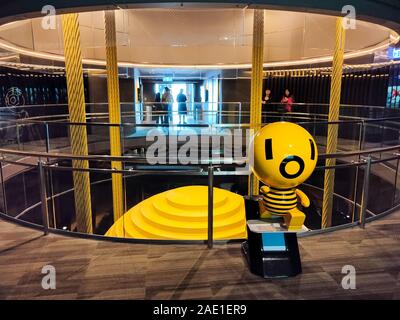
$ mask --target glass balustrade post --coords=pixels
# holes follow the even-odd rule
[[[53,227],[56,228],[56,221],[55,208],[54,193],[53,176],[51,170],[50,170],[46,173],[48,174],[49,182],[49,186],[50,190],[49,190],[51,197],[51,204],[53,223]],[[48,122],[45,122],[45,141],[46,153],[50,153],[50,143],[49,126]],[[47,163],[50,163],[50,158],[47,158]]]
[[[359,145],[359,151],[363,150],[365,141],[366,131],[365,121],[363,120],[361,120],[360,136]]]
[[[2,187],[3,205],[4,210],[4,214],[7,215],[8,215],[7,202],[6,194],[5,183],[3,171],[3,156],[1,156],[0,159],[0,175]]]
[[[254,185],[253,184],[254,175],[250,172],[249,174],[250,186]],[[249,196],[252,197],[253,197],[254,193],[253,192],[253,188],[250,188],[249,191]]]
[[[239,102],[239,113],[238,120],[238,124],[241,124],[242,112],[242,104],[243,103]]]
[[[354,184],[354,192],[353,203],[352,222],[356,221],[356,217],[358,210],[357,206],[358,188],[359,170],[359,166],[357,164],[356,169]],[[365,128],[364,127],[364,121],[360,122],[359,136],[358,145],[358,151],[361,151],[364,139]],[[359,153],[357,161],[360,162],[361,160],[361,156]]]
[[[214,169],[212,163],[210,163],[208,169],[208,236],[207,241],[208,247],[210,250],[213,246],[213,194],[214,174]]]
[[[26,174],[22,173],[22,186],[24,198],[24,208],[27,208],[28,206],[28,202],[26,188],[26,182],[25,175]]]
[[[127,210],[127,205],[126,186],[126,172],[122,173],[123,181],[123,204],[124,212],[128,211]],[[120,124],[120,132],[121,138],[120,136],[121,142],[121,155],[124,156],[125,144],[125,143],[124,125]],[[121,163],[121,168],[124,172],[125,170],[125,163],[123,160]]]
[[[371,170],[371,156],[369,155],[366,160],[366,166],[364,170],[364,174],[363,191],[361,205],[360,220],[360,224],[362,228],[365,228],[366,216],[366,212],[368,203],[369,189],[370,176]]]
[[[40,188],[41,204],[41,208],[43,221],[42,221],[44,233],[46,236],[49,232],[49,226],[48,211],[47,196],[46,183],[46,179],[45,164],[44,163],[40,158],[38,162],[39,176]]]
[[[17,121],[16,123],[16,135],[18,150],[21,150],[20,143],[20,131],[19,126]]]
[[[396,196],[398,175],[399,166],[400,158],[400,153],[396,153],[394,154],[397,158],[396,168],[395,177],[394,185],[393,196],[392,206],[393,208],[396,202]]]
[[[356,169],[356,170],[354,182],[354,189],[353,204],[352,221],[353,222],[356,220],[356,216],[358,211],[357,208],[358,187],[359,171],[359,167],[357,164]]]
[[[380,138],[381,136],[380,148],[383,148],[384,142],[384,136],[385,128],[384,123],[385,125],[384,121],[382,124],[381,122],[380,129]],[[379,157],[381,160],[382,158],[382,152],[380,152]]]
[[[315,138],[316,134],[316,117],[317,116],[313,115],[313,135]]]
[[[47,122],[45,124],[45,141],[46,153],[49,153],[50,149],[49,131],[49,126]]]

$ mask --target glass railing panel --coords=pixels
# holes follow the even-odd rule
[[[93,229],[93,234],[104,235],[108,230],[114,221],[113,210],[113,204],[112,175],[107,172],[91,172],[90,176],[91,188]],[[124,208],[124,198],[121,198],[122,205]],[[94,164],[95,168],[96,166],[102,167],[104,165]],[[123,186],[120,187],[123,189]]]
[[[6,211],[9,216],[32,223],[42,225],[42,216],[40,213],[40,205],[36,205],[40,202],[40,181],[37,168],[29,167],[13,163],[9,163],[7,164],[3,163],[3,184],[5,196]]]
[[[47,148],[49,152],[55,152],[70,153],[71,150],[70,145],[70,138],[69,131],[70,127],[69,124],[64,121],[62,122],[46,122],[46,140]]]
[[[81,172],[71,168],[71,161],[61,161],[57,167],[47,167],[49,173],[47,177],[48,181],[49,207],[48,212],[49,216],[50,226],[56,229],[67,231],[88,233],[82,229],[77,225],[76,197],[76,190],[74,186],[73,176],[73,172]],[[99,163],[91,163],[90,181],[91,217],[93,230],[93,234],[103,235],[108,229],[113,217],[113,211],[112,207],[113,203],[112,195],[111,172],[99,172],[95,169],[110,169],[109,165],[103,165]]]
[[[338,125],[338,135],[337,152],[350,151],[356,151],[362,149],[362,142],[363,136],[362,127],[362,123],[354,122],[343,122]]]
[[[398,160],[391,162],[395,164],[395,172],[394,195],[394,203],[395,205],[399,205],[400,203],[400,170],[399,166],[400,164],[400,160],[399,158],[397,159]]]
[[[6,166],[6,163],[0,161],[0,180],[1,190],[0,197],[0,207],[1,211],[3,214],[7,214],[7,204],[5,182],[5,178],[4,180],[5,174],[4,170],[5,172],[4,166]]]
[[[242,119],[242,115],[247,112],[242,109],[242,103],[236,102],[187,102],[183,108],[178,102],[167,103],[157,102],[147,102],[134,104],[132,110],[135,115],[133,120],[127,111],[124,116],[129,118],[131,123],[135,123],[139,124],[144,123],[148,123],[179,124],[211,124],[234,123],[242,123],[246,121],[246,117]],[[124,120],[123,122],[128,122]]]
[[[47,167],[46,170],[49,174],[46,176],[47,182],[47,192],[49,200],[48,211],[50,227],[67,231],[74,231],[75,207],[74,203],[73,174],[71,170],[71,160],[58,160],[58,167]],[[66,168],[68,170],[59,170],[60,167]]]
[[[304,122],[302,121],[297,124],[301,125],[304,128],[313,136],[318,148],[318,152],[321,154],[326,152],[326,140],[328,129],[326,123],[318,122]],[[336,123],[335,126],[339,126]]]
[[[395,188],[396,169],[397,161],[383,161],[376,163],[372,163],[371,168],[371,172],[369,180],[369,192],[367,210],[367,218],[371,215],[377,215],[386,211],[394,206],[395,202],[396,189]]]
[[[364,150],[368,149],[379,148],[383,145],[382,144],[383,126],[378,122],[366,122],[364,126],[364,139],[363,148]]]
[[[355,207],[353,201],[355,196],[356,184],[356,177],[357,173],[355,167],[337,167],[335,170],[334,181],[334,190],[332,216],[331,226],[337,226],[353,222],[356,217],[353,218]],[[310,208],[305,209],[307,213],[307,221],[310,223],[314,221],[313,227],[317,229],[321,229],[324,186],[324,170],[316,170],[306,183],[308,192],[311,194],[312,203]],[[337,165],[343,165],[342,161],[337,161]],[[318,223],[314,224],[316,220]],[[304,186],[300,186],[301,189]]]

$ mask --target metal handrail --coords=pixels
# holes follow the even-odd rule
[[[369,119],[371,118],[360,118],[355,116],[341,115],[340,117],[347,120],[331,121],[321,120],[315,121],[315,120],[308,122],[300,122],[300,124],[316,123],[321,124],[342,124],[359,123],[363,122],[367,123],[371,123],[383,121],[393,121],[400,120],[400,116],[394,117],[388,117]],[[50,115],[29,117],[29,118],[0,120],[0,123],[4,122],[4,123],[27,124],[31,123],[34,124],[43,124],[50,123],[50,121],[42,120],[39,119],[68,118],[69,114],[58,114],[56,115]],[[94,126],[138,126],[154,126],[154,124],[148,123],[134,123],[126,122],[118,124],[111,124],[108,122],[78,122],[62,121],[64,122],[57,121],[56,124]],[[262,111],[263,115],[275,114],[281,116],[286,116],[290,117],[302,115],[307,116],[312,116],[327,117],[329,114],[323,114],[300,112],[281,113],[274,111]],[[251,113],[248,111],[222,110],[206,110],[201,112],[204,114],[215,114],[235,116],[236,115],[247,115]],[[87,119],[89,120],[96,119],[96,116],[100,117],[108,115],[107,111],[102,113],[87,113]],[[146,111],[134,111],[132,112],[122,112],[122,115],[143,115]],[[205,124],[188,124],[180,126],[205,126]],[[163,114],[166,112],[160,111],[153,111],[152,114]],[[169,111],[173,114],[178,114],[178,111]],[[170,124],[177,127],[180,124]],[[231,124],[235,126],[235,123]],[[158,123],[157,126],[161,126]]]
[[[57,107],[64,106],[68,107],[68,103],[61,103],[57,104],[53,103],[47,104],[32,104],[17,106],[5,106],[0,109],[22,109],[27,108],[50,107]],[[187,102],[187,104],[217,104],[248,105],[251,103],[249,102],[236,102],[238,101],[226,102],[219,101],[215,102]],[[379,105],[359,105],[345,104],[341,104],[341,107],[352,108],[366,108],[385,109],[386,107]],[[291,104],[294,106],[324,106],[329,107],[329,103],[302,102],[295,102]],[[132,105],[155,104],[159,103],[161,102],[147,101],[145,102],[121,102],[120,105]],[[109,102],[86,102],[85,105],[90,106],[97,106],[95,105],[103,106],[107,106]],[[274,102],[273,101],[272,105],[283,105],[286,103]]]
[[[64,153],[60,153],[33,151],[28,151],[8,149],[0,148],[0,154],[10,154],[22,156],[42,158],[64,159],[75,160],[109,161],[131,162],[135,163],[141,160],[150,160],[154,158],[135,156],[120,156],[98,155],[89,155],[83,156]],[[335,158],[346,158],[359,155],[364,155],[380,153],[398,150],[400,149],[400,145],[395,145],[397,146],[393,146],[357,151],[344,151],[339,153],[323,154],[318,155],[320,159]],[[229,159],[230,162],[232,160],[232,164],[243,164],[246,158],[245,157],[238,159]],[[204,159],[201,161],[208,163],[210,163]],[[209,159],[211,164],[212,160],[213,159]]]

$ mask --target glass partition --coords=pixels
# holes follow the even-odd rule
[[[168,124],[160,123],[158,116],[169,116],[168,113],[145,109],[145,104],[124,104],[120,128],[124,203],[125,213],[146,199],[171,189],[183,186],[208,184],[208,162],[214,162],[214,186],[243,196],[248,193],[248,173],[245,169],[250,131],[248,105],[232,103],[218,104],[219,110],[204,110],[201,103],[196,116],[195,106],[189,107],[185,123],[179,123],[179,113],[173,114]],[[3,122],[0,131],[8,139],[3,139],[0,153],[3,157],[0,202],[0,210],[13,218],[40,225],[44,223],[40,196],[41,182],[37,166],[40,159],[45,163],[45,183],[47,195],[47,212],[50,228],[72,232],[77,232],[70,141],[70,128],[86,126],[88,138],[92,209],[92,221],[95,235],[103,236],[113,224],[111,169],[109,135],[107,104],[88,105],[90,110],[86,124],[69,123],[64,115],[46,116],[45,121],[41,118]],[[326,140],[329,125],[338,127],[338,142],[335,172],[335,189],[332,219],[332,228],[353,225],[360,222],[363,215],[369,220],[392,211],[400,202],[398,123],[397,119],[344,119],[336,123],[327,123],[326,118],[326,105],[297,105],[293,112],[288,114],[278,109],[263,112],[263,124],[281,120],[296,122],[309,131],[316,139],[320,157],[317,169],[304,185],[299,187],[311,198],[311,208],[302,208],[307,215],[306,225],[310,231],[318,231],[321,227],[324,173]],[[347,117],[369,114],[387,115],[383,110],[366,107],[367,111],[361,108],[344,106],[341,113]],[[185,151],[187,163],[175,160],[181,149],[191,138],[196,154]],[[154,152],[154,143],[165,138],[165,148]],[[125,238],[126,224],[132,221],[122,219],[120,227]],[[366,176],[368,151],[371,157],[370,171]],[[157,162],[160,152],[165,152],[165,161]],[[365,203],[366,178],[369,192]],[[202,153],[206,140],[208,152]],[[149,220],[150,225],[157,222]],[[207,160],[204,164],[200,160]]]

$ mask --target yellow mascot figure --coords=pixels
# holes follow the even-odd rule
[[[306,216],[297,207],[299,202],[304,207],[310,206],[310,201],[306,194],[296,187],[309,178],[316,166],[318,155],[316,144],[313,138],[307,130],[296,124],[287,122],[275,122],[264,127],[257,133],[253,141],[254,151],[254,162],[253,171],[255,175],[265,186],[261,187],[260,192],[262,199],[260,202],[260,212],[261,218],[283,217],[286,226],[289,231],[301,230]]]

